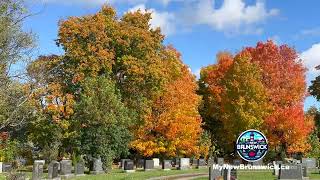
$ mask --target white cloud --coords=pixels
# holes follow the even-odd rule
[[[310,74],[312,75],[319,74],[320,72],[320,71],[315,69],[316,66],[320,65],[320,43],[316,43],[318,44],[313,44],[311,48],[308,49],[300,54],[300,59],[301,57],[302,61],[304,64],[308,69]]]
[[[165,12],[159,12],[154,9],[147,9],[145,5],[144,4],[140,4],[128,10],[129,12],[133,12],[139,10],[144,13],[146,10],[146,8],[148,12],[152,12],[151,17],[152,18],[150,22],[151,28],[155,28],[160,27],[163,34],[164,33],[165,35],[169,35],[174,33],[175,31],[175,24],[174,19],[175,21],[175,15],[172,13],[164,11]]]
[[[184,22],[188,23],[192,25],[202,24],[210,26],[216,30],[221,31],[231,32],[240,31],[245,34],[252,33],[261,33],[261,28],[253,28],[252,26],[256,25],[264,21],[271,16],[275,16],[279,14],[279,9],[274,9],[268,10],[266,9],[264,1],[260,0],[257,0],[254,5],[246,5],[243,0],[224,0],[220,8],[215,8],[215,0],[202,0],[194,4],[194,3],[181,14],[184,16]]]
[[[137,8],[145,9],[146,5],[162,4],[164,9],[170,4],[179,3],[174,10],[170,11],[164,10],[160,11],[154,8],[149,9],[153,12],[151,23],[152,28],[156,27],[160,27],[165,35],[170,35],[174,33],[177,28],[182,32],[192,29],[195,25],[207,25],[213,28],[214,30],[223,32],[228,35],[241,34],[259,34],[263,33],[263,28],[259,26],[266,20],[271,17],[279,14],[279,9],[267,9],[264,0],[255,0],[253,4],[248,4],[243,0],[223,0],[221,7],[216,7],[216,0],[140,0],[26,0],[29,1],[51,3],[59,3],[63,5],[75,5],[98,6],[106,3],[114,5],[113,4],[135,6],[129,10],[137,10]]]

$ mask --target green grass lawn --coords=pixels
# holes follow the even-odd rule
[[[87,179],[94,180],[142,180],[154,177],[164,176],[181,174],[192,173],[207,173],[209,169],[191,169],[189,170],[175,170],[165,171],[161,170],[143,171],[138,171],[131,173],[126,173],[120,170],[113,170],[109,173],[108,174],[96,175],[90,175],[79,177],[74,178],[74,180],[89,180]]]
[[[199,169],[181,170],[177,170],[165,171],[161,170],[145,171],[139,170],[135,172],[131,173],[126,173],[121,170],[117,169],[115,169],[110,172],[106,174],[96,175],[89,175],[78,177],[72,178],[72,180],[142,180],[154,177],[174,175],[182,174],[199,173],[208,173],[208,169]],[[272,171],[260,170],[261,171],[255,170],[239,170],[238,173],[238,179],[241,180],[274,180],[277,178],[276,177],[272,175]],[[313,171],[315,172],[310,172],[310,176],[309,174],[310,179],[316,180],[320,180],[320,175],[318,171]],[[197,178],[197,180],[206,180],[209,178],[205,177],[201,177],[203,178]],[[4,174],[0,175],[0,180],[5,180]],[[31,173],[29,172],[26,174],[30,177],[31,177]]]

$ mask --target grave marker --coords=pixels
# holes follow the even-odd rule
[[[41,180],[43,175],[43,169],[44,163],[41,161],[34,161],[32,172],[32,180]]]

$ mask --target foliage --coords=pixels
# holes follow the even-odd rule
[[[221,100],[221,112],[222,116],[221,119],[224,125],[226,138],[226,143],[230,142],[229,146],[231,153],[233,150],[233,144],[239,135],[244,131],[249,129],[253,129],[264,130],[260,128],[265,118],[269,113],[271,109],[270,105],[267,100],[266,91],[261,81],[261,73],[258,67],[253,63],[251,63],[249,57],[245,55],[240,56],[235,56],[233,63],[229,69],[226,73],[225,77],[222,82],[224,90],[221,95],[223,97]]]
[[[18,73],[12,70],[12,66],[21,61],[27,61],[33,47],[33,35],[28,32],[24,32],[22,28],[22,24],[25,18],[29,15],[25,9],[22,1],[18,0],[4,0],[0,2],[0,25],[1,23],[0,32],[0,110],[0,132],[9,131],[10,129],[21,128],[24,124],[27,115],[26,110],[24,105],[27,99],[28,93],[24,91],[24,87],[16,81],[18,80],[16,79],[24,77],[22,73]],[[21,107],[24,110],[20,110]]]
[[[101,157],[105,164],[111,166],[113,158],[118,158],[122,155],[128,154],[128,145],[131,139],[131,134],[128,129],[132,122],[134,117],[130,111],[123,104],[113,82],[107,78],[100,77],[98,78],[90,78],[85,80],[82,86],[83,90],[80,95],[80,100],[76,105],[76,113],[72,124],[76,130],[78,129],[77,134],[74,134],[76,140],[79,145],[77,146],[72,146],[78,148],[78,155],[85,155],[88,157],[92,157],[96,158]]]
[[[173,81],[166,86],[165,91],[154,103],[151,116],[147,118],[144,125],[138,130],[137,135],[138,138],[131,143],[133,147],[145,156],[149,157],[154,156],[166,157],[185,156],[189,156],[193,155],[198,156],[199,152],[198,142],[201,134],[201,120],[197,110],[200,98],[195,94],[197,87],[194,77],[190,73],[186,66],[181,69],[182,74],[179,78]]]
[[[180,54],[172,47],[163,45],[163,37],[159,29],[154,30],[150,28],[149,22],[151,18],[151,13],[134,12],[125,13],[121,19],[116,18],[114,9],[106,5],[96,14],[80,17],[71,17],[59,23],[59,32],[57,42],[65,51],[64,55],[41,56],[28,67],[28,73],[37,88],[30,101],[37,107],[37,113],[49,122],[45,127],[47,132],[55,131],[56,141],[61,142],[60,152],[77,153],[81,147],[73,138],[84,136],[83,132],[79,133],[79,122],[81,118],[78,113],[87,109],[80,109],[79,102],[84,103],[84,99],[89,97],[80,95],[84,92],[86,78],[98,79],[101,77],[106,78],[111,82],[115,83],[115,88],[119,90],[123,104],[130,111],[132,123],[130,127],[131,132],[137,135],[136,130],[144,127],[145,123],[154,113],[154,104],[168,87],[174,88],[174,84],[168,85],[181,76],[181,69],[185,68],[180,59]],[[191,113],[189,121],[194,120],[196,124],[200,124],[200,120],[193,108],[197,106],[196,101],[197,97],[194,93],[191,99],[192,103],[183,116]],[[102,111],[99,113],[95,112],[86,118],[92,123],[101,119],[101,113],[106,115],[113,115]],[[108,135],[113,137],[121,132],[126,132],[119,126],[108,130]],[[200,131],[200,127],[196,126],[195,130],[195,144]],[[107,129],[97,129],[98,134],[106,134]],[[122,111],[119,106],[115,106],[113,111]],[[182,148],[191,153],[195,149],[187,150],[187,144]],[[194,80],[188,75],[187,80],[192,84]],[[98,144],[104,143],[107,139],[103,137]],[[42,123],[36,118],[34,126]],[[190,140],[181,140],[179,146]],[[38,144],[43,149],[45,144]],[[98,101],[101,105],[107,102]],[[96,136],[92,136],[96,140],[100,140]],[[190,94],[194,90],[190,88]]]
[[[199,93],[203,96],[203,100],[200,111],[205,123],[204,127],[212,132],[212,136],[217,145],[226,142],[235,141],[235,137],[242,131],[249,128],[256,128],[265,132],[268,138],[271,148],[275,148],[288,154],[305,152],[310,148],[307,143],[307,139],[313,127],[313,123],[309,118],[305,118],[302,104],[306,94],[305,69],[299,60],[296,51],[286,45],[278,46],[271,41],[265,43],[259,42],[256,47],[247,47],[240,52],[234,57],[227,53],[223,53],[219,54],[217,64],[203,68],[201,72],[201,77],[199,81],[200,87]],[[221,147],[224,151],[229,148]],[[230,149],[233,149],[230,143]]]
[[[310,144],[310,149],[306,155],[308,157],[320,158],[320,149],[319,132],[319,120],[320,114],[317,108],[313,106],[309,108],[305,114],[306,117],[310,118],[314,121],[315,127],[313,130],[313,132],[309,135],[308,140],[308,144]]]
[[[202,100],[199,108],[199,112],[204,122],[203,127],[210,132],[211,145],[210,150],[210,156],[216,156],[222,153],[224,149],[223,146],[224,142],[226,142],[225,130],[222,120],[221,116],[221,102],[223,98],[222,95],[225,89],[223,87],[223,80],[226,74],[230,67],[233,63],[233,58],[231,54],[227,52],[222,52],[217,55],[217,64],[207,66],[201,69],[200,78],[198,82],[199,84],[199,88],[198,93],[202,96]]]
[[[308,89],[311,95],[314,95],[312,96],[316,97],[317,100],[320,101],[320,75],[316,77],[314,81],[313,79],[311,82],[311,86]],[[318,70],[320,70],[320,65],[315,68]]]
[[[3,140],[5,139],[1,139],[0,144],[0,162],[12,162],[15,158],[17,154],[18,149],[18,145],[17,141],[9,139]]]
[[[281,146],[280,149],[286,151],[287,153],[300,152],[305,152],[309,147],[306,141],[308,134],[312,131],[312,126],[306,118],[305,120],[302,103],[304,102],[306,88],[305,75],[306,70],[298,58],[298,54],[294,49],[284,45],[278,46],[271,41],[264,43],[258,43],[255,48],[247,48],[240,53],[248,53],[252,56],[252,61],[258,64],[258,66],[262,69],[263,75],[262,81],[267,90],[268,97],[273,107],[273,112],[265,121],[265,126],[270,144],[272,147]]]

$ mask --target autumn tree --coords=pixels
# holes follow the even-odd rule
[[[147,157],[158,156],[163,158],[168,157],[198,156],[200,149],[197,144],[200,138],[201,132],[201,119],[197,110],[200,98],[196,93],[197,85],[194,77],[185,65],[181,70],[181,76],[166,85],[164,91],[161,96],[156,99],[152,107],[152,113],[146,120],[144,125],[138,131],[136,140],[131,143],[133,147]],[[206,152],[202,153],[206,155]]]
[[[266,88],[268,97],[273,107],[273,112],[265,120],[264,124],[267,131],[267,136],[269,140],[271,147],[279,147],[278,150],[290,153],[305,152],[308,148],[306,139],[312,128],[307,119],[304,118],[303,105],[302,105],[305,98],[306,87],[305,74],[306,70],[299,59],[296,51],[292,48],[286,45],[278,46],[271,41],[267,41],[266,43],[259,42],[256,47],[245,48],[241,53],[249,53],[252,58],[252,62],[258,64],[262,71],[262,82]]]
[[[254,129],[263,130],[261,127],[265,119],[271,110],[271,107],[268,101],[266,94],[266,90],[261,81],[261,74],[260,70],[256,64],[250,62],[250,56],[243,54],[235,57],[233,63],[229,69],[226,73],[225,77],[222,83],[224,90],[221,95],[223,97],[221,100],[221,119],[225,128],[227,137],[231,139],[226,139],[226,144],[231,143],[229,147],[232,153],[234,143],[238,136],[244,131],[250,129]]]
[[[235,138],[233,132],[240,131],[250,127],[258,128],[266,133],[269,141],[272,148],[279,152],[284,152],[288,154],[306,152],[309,147],[307,143],[307,138],[313,127],[313,123],[307,118],[305,118],[302,105],[306,94],[305,69],[298,57],[296,51],[286,45],[278,46],[271,41],[264,43],[259,42],[256,47],[246,47],[233,58],[231,55],[218,58],[217,64],[203,68],[201,72],[200,85],[200,89],[199,93],[203,96],[203,102],[200,111],[205,123],[204,127],[211,130],[216,138],[223,140],[220,144],[225,145],[226,137]],[[241,61],[240,57],[249,59],[249,62]],[[221,59],[227,59],[224,64],[221,63]],[[244,108],[247,100],[249,107]],[[242,62],[242,66],[237,66],[238,62]],[[241,123],[245,119],[246,124]],[[259,124],[263,126],[259,128]],[[247,72],[242,74],[240,72]]]
[[[82,120],[78,114],[81,109],[75,109],[76,105],[88,98],[94,98],[94,94],[90,93],[83,96],[86,85],[86,79],[93,79],[106,78],[120,91],[122,104],[133,114],[130,129],[134,139],[140,139],[136,130],[144,127],[154,114],[155,103],[168,89],[173,87],[169,86],[186,72],[181,72],[184,66],[180,59],[180,55],[173,47],[163,45],[164,38],[159,28],[155,29],[150,28],[151,13],[138,11],[125,13],[121,18],[117,18],[115,10],[109,6],[104,6],[100,11],[92,15],[73,17],[60,21],[57,43],[66,52],[62,55],[41,56],[29,66],[28,71],[38,89],[34,94],[31,101],[39,108],[37,112],[44,115],[53,126],[52,130],[59,132],[60,152],[73,153],[79,149],[79,143],[72,144],[72,138],[78,136],[81,128],[75,128],[74,124]],[[181,112],[186,121],[194,120],[196,127],[194,131],[195,143],[200,133],[200,120],[195,111],[186,106],[187,110]],[[183,146],[176,152],[184,150],[188,152],[187,147],[192,147],[191,152],[195,151],[191,144],[182,144],[190,141],[188,139],[176,142],[175,146]],[[89,136],[95,133],[102,134],[107,132],[100,129],[91,128],[88,132],[79,136]],[[93,125],[102,119],[94,115],[90,118],[92,122],[86,122]],[[197,104],[193,94],[191,106],[195,108]],[[92,144],[88,144],[86,152],[93,148]],[[113,112],[105,110],[106,116]],[[190,119],[187,118],[187,112],[190,113]],[[100,143],[107,141],[102,138]],[[109,129],[111,133],[118,133]],[[116,106],[114,111],[121,106]],[[93,140],[96,136],[90,136]],[[190,76],[188,81],[192,79],[189,71]],[[189,94],[193,93],[190,88]]]
[[[226,141],[226,137],[225,134],[226,130],[223,125],[222,118],[221,109],[222,93],[225,93],[225,90],[223,86],[223,80],[227,72],[233,63],[233,57],[230,53],[226,52],[222,52],[217,55],[217,64],[210,65],[201,69],[200,78],[198,82],[199,84],[199,88],[198,93],[202,96],[202,100],[199,108],[199,112],[204,122],[203,127],[210,132],[211,145],[210,150],[210,156],[216,156],[219,154],[223,153],[224,145]]]
[[[225,153],[233,153],[233,144],[240,133],[248,129],[260,129],[264,119],[267,116],[271,109],[265,93],[266,91],[261,81],[261,72],[257,65],[250,61],[250,56],[246,55],[240,55],[233,58],[229,53],[221,53],[217,56],[218,60],[217,65],[210,66],[202,70],[200,82],[201,88],[199,92],[203,94],[203,104],[200,109],[205,120],[205,127],[211,130],[214,135],[212,136],[219,145],[217,148],[222,148]]]

